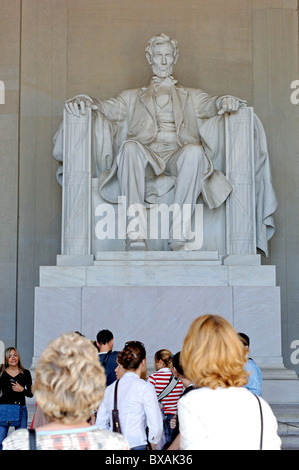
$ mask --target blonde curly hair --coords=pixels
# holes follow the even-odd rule
[[[58,339],[51,341],[41,355],[37,365],[33,390],[38,404],[48,419],[66,424],[72,424],[87,421],[93,411],[97,409],[104,395],[106,383],[106,378],[104,369],[99,362],[97,350],[91,341],[75,332],[62,334]]]
[[[215,315],[204,315],[194,320],[190,327],[184,342],[180,358],[185,376],[189,378],[196,387],[207,387],[214,389],[220,387],[227,388],[232,386],[236,387],[240,387],[246,384],[248,380],[248,374],[245,372],[244,367],[246,360],[246,352],[236,332],[230,323],[222,317]]]

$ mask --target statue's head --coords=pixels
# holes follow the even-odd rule
[[[149,44],[145,50],[147,59],[152,68],[154,75],[163,78],[167,77],[171,75],[173,70],[173,66],[177,61],[179,52],[177,46],[177,41],[164,34],[161,34],[150,39]]]

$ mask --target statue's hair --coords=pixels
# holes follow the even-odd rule
[[[104,395],[106,383],[105,369],[101,366],[98,356],[97,350],[90,340],[74,332],[66,334],[62,334],[58,339],[51,341],[47,347],[43,352],[37,365],[34,386],[35,397],[38,404],[48,419],[67,424],[77,423],[85,421],[89,418],[92,412],[97,409]]]
[[[168,36],[162,33],[162,34],[152,37],[149,41],[149,45],[145,48],[146,53],[146,57],[149,64],[152,65],[153,50],[156,45],[159,44],[163,44],[168,42],[172,45],[175,59],[174,64],[177,62],[179,51],[177,46],[178,44],[177,40],[173,39],[172,39]]]
[[[237,387],[242,387],[248,382],[248,374],[245,372],[244,367],[246,360],[246,352],[236,332],[229,322],[220,316],[214,315],[204,315],[193,321],[186,336],[181,353],[181,361],[185,376],[189,378],[196,387],[208,387],[212,389],[219,387],[227,388],[232,386]]]

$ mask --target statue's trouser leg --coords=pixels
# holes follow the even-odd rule
[[[174,245],[186,241],[184,234],[188,233],[188,227],[191,227],[191,223],[190,216],[187,220],[185,214],[193,215],[196,202],[202,190],[202,180],[204,175],[208,170],[208,161],[204,153],[203,148],[199,145],[188,144],[178,151],[177,155],[175,156],[176,166],[176,180],[174,198],[173,204],[182,209],[178,213],[174,213],[173,222],[170,228],[170,235],[169,242],[174,250],[179,248]],[[189,209],[184,212],[183,207],[189,205]]]
[[[142,149],[134,141],[129,141],[124,143],[120,152],[117,157],[118,172],[117,172],[121,193],[126,199],[127,229],[127,235],[128,239],[141,239],[147,239],[147,227],[146,210],[144,205],[145,183],[145,169],[148,162],[145,153],[143,155]],[[139,224],[138,231],[136,231],[136,227],[130,227],[130,222],[136,219],[137,216]],[[138,211],[138,216],[136,215]]]

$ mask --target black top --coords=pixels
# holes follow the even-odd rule
[[[19,373],[17,376],[13,377],[9,375],[5,370],[0,377],[0,404],[19,404],[22,406],[26,405],[25,396],[31,398],[33,395],[31,390],[32,382],[32,378],[29,370],[25,369],[23,373]],[[24,392],[17,392],[12,390],[12,381],[15,381],[23,387],[24,387]]]

